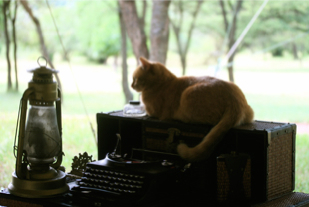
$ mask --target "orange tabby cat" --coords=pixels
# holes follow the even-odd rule
[[[135,71],[133,75],[133,79],[132,88],[142,93],[142,100],[148,115],[163,120],[178,120],[187,123],[199,123],[215,125],[211,130],[197,146],[190,148],[185,144],[182,143],[178,145],[177,150],[181,157],[191,162],[200,161],[209,157],[216,145],[220,142],[224,134],[231,128],[246,123],[252,122],[254,113],[252,109],[248,104],[244,95],[240,89],[235,84],[207,76],[201,77],[186,76],[184,77],[177,77],[173,74],[163,65],[159,63],[152,63],[143,58],[140,58],[141,64]]]

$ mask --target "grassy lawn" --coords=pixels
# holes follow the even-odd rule
[[[64,96],[62,108],[63,118],[63,150],[65,154],[63,165],[70,171],[73,157],[86,151],[97,159],[97,151],[95,141],[90,125],[96,130],[96,121],[95,116],[97,112],[104,112],[121,109],[125,103],[121,88],[121,72],[119,68],[115,70],[110,63],[104,66],[73,61],[71,70],[66,63],[59,62],[56,67],[60,71],[60,75]],[[265,60],[261,58],[250,59],[246,56],[242,56],[236,60],[235,71],[235,81],[242,89],[255,112],[255,119],[271,121],[297,123],[309,123],[309,60],[304,60],[301,65],[296,61],[281,59],[273,59]],[[29,60],[20,62],[19,68],[20,91],[15,93],[6,93],[6,65],[4,60],[0,59],[0,142],[0,159],[2,163],[0,170],[0,187],[6,187],[11,180],[10,175],[14,171],[15,159],[13,155],[13,148],[18,106],[22,93],[27,87],[27,83],[32,76],[24,70],[36,67],[36,59],[32,64]],[[309,176],[308,172],[309,156],[309,134],[297,134],[296,159],[296,191],[309,192]],[[188,75],[213,75],[213,70],[197,63],[188,67]],[[177,59],[166,64],[175,74],[180,75],[179,63],[173,64]],[[133,60],[129,60],[130,75],[137,63]],[[218,73],[220,78],[226,79],[227,75],[225,69]],[[74,80],[78,83],[78,90]],[[77,91],[81,91],[81,97]],[[85,103],[86,111],[82,103]],[[134,96],[139,97],[135,92]]]
[[[296,140],[296,180],[295,187],[296,191],[300,192],[304,192],[308,193],[309,191],[309,179],[308,181],[309,173],[309,167],[308,169],[309,163],[309,150],[308,152],[309,144],[309,134],[300,134],[302,135],[297,135]]]

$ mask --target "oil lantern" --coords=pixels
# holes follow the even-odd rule
[[[62,150],[62,134],[61,111],[61,92],[56,81],[53,80],[53,74],[57,73],[56,69],[46,68],[47,63],[46,58],[42,57],[38,59],[39,67],[28,71],[33,73],[32,80],[28,83],[28,87],[23,94],[20,104],[17,129],[17,146],[15,136],[14,150],[14,154],[16,158],[15,172],[12,173],[12,181],[7,188],[11,194],[23,197],[34,198],[52,197],[66,192],[70,189],[66,183],[66,176],[64,172],[58,169],[61,165],[63,153]],[[45,66],[40,64],[43,58],[46,62]],[[27,107],[29,103],[28,116],[27,113]]]

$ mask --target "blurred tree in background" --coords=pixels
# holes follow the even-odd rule
[[[62,50],[49,10],[45,1],[1,1],[1,9],[0,22],[1,29],[0,36],[3,44],[0,45],[1,54],[9,56],[12,45],[7,46],[6,35],[12,40],[14,35],[12,23],[17,2],[21,2],[22,6],[18,6],[18,14],[15,21],[18,53],[29,54],[33,51],[40,51],[42,47],[42,39],[38,37],[38,24],[33,24],[39,22],[44,39],[44,43],[48,52],[48,58],[52,61],[55,54],[60,53],[62,58],[69,60],[71,55],[80,55],[85,57],[89,60],[101,64],[105,63],[111,56],[117,60],[121,53],[121,48],[125,48],[128,58],[134,55],[137,60],[141,55],[151,60],[165,63],[169,52],[178,52],[184,75],[188,64],[193,60],[187,60],[188,51],[203,54],[205,58],[205,64],[217,64],[235,42],[261,5],[261,1],[200,1],[189,2],[183,1],[78,1],[49,1],[66,51]],[[235,53],[244,51],[257,52],[269,52],[275,55],[291,54],[296,59],[300,59],[309,53],[309,41],[303,41],[308,38],[309,26],[309,20],[307,12],[309,8],[309,3],[305,1],[269,1],[234,53],[230,57],[228,67],[230,80],[233,81],[233,65]],[[119,11],[122,15],[126,34],[122,33],[119,18]],[[127,35],[130,41],[126,42],[126,47],[122,47],[123,38]],[[12,72],[8,62],[8,73],[10,77]],[[128,89],[124,90],[127,94],[127,100],[130,96]],[[12,84],[12,80],[8,79],[8,87]],[[128,85],[123,77],[124,85]],[[5,22],[10,22],[6,28]],[[175,35],[169,35],[172,30]],[[5,48],[10,51],[5,54]],[[31,11],[27,11],[27,4]],[[122,76],[128,76],[124,72]]]
[[[203,1],[192,1],[194,2],[186,1],[173,1],[173,12],[171,12],[173,17],[170,17],[171,24],[176,38],[177,47],[179,56],[180,56],[180,60],[182,68],[182,75],[186,75],[187,60],[187,56],[192,37],[193,31],[195,28],[195,22]],[[187,20],[191,18],[191,21]]]
[[[10,1],[4,1],[2,2],[1,3],[2,15],[4,31],[6,55],[8,73],[7,76],[7,89],[8,91],[12,90],[12,84],[11,69],[11,65],[10,50],[10,46],[11,40],[9,33],[9,20],[11,15],[10,14]]]
[[[145,22],[147,5],[145,0],[143,3],[142,10],[142,14],[139,18],[135,1],[123,1],[119,0],[120,9],[122,13],[127,33],[131,41],[133,49],[134,54],[136,58],[142,57],[165,64],[166,59],[167,55],[169,35],[169,21],[168,12],[170,1],[152,1],[152,11],[150,33],[150,51],[147,45],[147,38],[145,30]]]
[[[76,49],[81,52],[91,60],[96,61],[100,63],[105,63],[108,57],[114,56],[118,56],[120,52],[120,32],[118,24],[118,13],[117,2],[112,2],[98,1],[94,4],[90,2],[86,1],[76,1],[76,9],[74,14],[77,18],[74,20],[75,26],[75,31],[69,36],[75,36],[75,41],[71,40],[70,44],[72,49],[70,50]],[[72,46],[77,43],[77,49]]]

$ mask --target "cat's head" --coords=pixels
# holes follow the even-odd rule
[[[133,74],[133,81],[131,85],[132,88],[138,92],[140,92],[148,88],[153,87],[157,85],[162,84],[162,81],[166,81],[168,78],[175,77],[174,75],[165,68],[165,66],[159,63],[154,63],[150,62],[144,58],[140,56],[140,62],[141,62],[140,66],[137,67]]]

